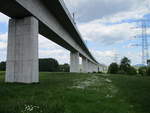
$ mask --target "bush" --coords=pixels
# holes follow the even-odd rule
[[[59,71],[62,72],[70,72],[70,68],[69,64],[62,64],[64,65],[59,65]]]
[[[147,74],[147,67],[145,66],[146,67],[141,67],[138,69],[138,73],[143,76]]]
[[[131,66],[128,71],[127,74],[132,75],[137,75],[137,70],[133,67]]]
[[[98,73],[95,71],[91,72],[94,73]]]
[[[101,71],[97,72],[100,74],[104,74],[105,73]]]
[[[147,69],[147,76],[150,76],[150,66],[148,66]]]
[[[6,69],[6,62],[0,62],[0,71],[5,71]]]
[[[118,74],[126,74],[126,72],[122,70],[120,70],[119,69]]]
[[[110,64],[108,71],[109,74],[117,74],[119,69],[119,67],[117,63],[114,63]]]
[[[39,71],[42,72],[57,72],[59,68],[59,64],[58,64],[57,60],[50,58],[46,58],[48,59],[39,59]]]
[[[137,71],[134,67],[130,66],[130,68],[129,66],[127,71],[123,70],[119,70],[118,73],[118,74],[122,74],[126,75],[124,74],[131,75],[137,75]]]

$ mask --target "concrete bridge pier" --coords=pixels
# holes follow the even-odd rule
[[[98,65],[95,64],[94,66],[95,72],[98,72]]]
[[[8,42],[7,55],[7,61],[6,72],[5,81],[13,83],[13,82],[20,83],[35,83],[39,82],[39,78],[38,59],[38,20],[37,20],[33,17],[24,17],[26,18],[18,19],[10,19],[9,22]]]
[[[82,61],[83,73],[88,73],[88,62],[87,58],[82,57]]]
[[[92,63],[92,69],[94,73],[95,71],[95,64]]]
[[[98,73],[99,71],[99,66],[97,64],[96,69]]]
[[[92,63],[92,72],[95,72],[95,65],[96,64]]]
[[[96,68],[96,64],[93,64],[93,72],[97,72]]]
[[[98,66],[95,64],[91,62],[89,62],[89,66],[90,64],[89,69],[91,71],[88,71],[92,73],[93,72],[98,72]]]
[[[87,61],[87,68],[88,66],[87,70],[88,74],[90,71],[90,64],[88,59]]]
[[[92,63],[92,72],[95,72],[95,65],[96,64]]]
[[[92,65],[91,61],[88,61],[88,72],[92,73]]]
[[[92,62],[90,62],[90,71],[92,74],[93,71]]]
[[[70,72],[75,72],[76,73],[80,72],[79,63],[79,52],[71,52],[70,55]]]

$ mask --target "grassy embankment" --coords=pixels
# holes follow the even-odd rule
[[[115,75],[110,76],[95,74],[82,74],[60,73],[40,73],[40,84],[32,84],[28,85],[22,84],[8,84],[4,83],[4,72],[0,72],[0,113],[150,113],[150,78],[146,77]]]

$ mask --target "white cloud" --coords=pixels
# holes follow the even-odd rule
[[[130,44],[123,46],[123,48],[134,48],[136,46],[132,43],[128,43]]]
[[[71,8],[71,6],[76,7],[80,4],[86,2],[88,0],[64,0],[64,1],[69,8]]]
[[[123,53],[124,54],[119,54],[119,52],[114,49],[112,50],[106,50],[102,51],[98,50],[91,50],[92,53],[99,62],[103,64],[106,64],[107,66],[111,63],[117,60],[118,65],[119,64],[122,58],[125,56],[131,60],[131,64],[134,65],[138,63],[142,63],[140,62],[141,60],[141,53],[140,55],[137,51],[131,52],[131,51]]]
[[[7,51],[6,53],[7,43],[7,33],[3,34],[0,34],[0,61],[2,61],[6,59],[6,55]]]
[[[6,51],[7,43],[7,33],[3,34],[0,34],[0,54],[3,50],[3,52]]]
[[[51,41],[40,35],[39,36],[39,57],[42,58],[54,58],[58,60],[60,64],[61,62],[61,64],[64,63],[69,63],[69,56],[70,58],[69,54],[69,50],[68,52],[67,50],[63,48]]]
[[[126,53],[126,56],[131,60],[131,64],[134,65],[138,63],[140,64],[141,62],[141,57],[140,53],[136,52],[130,52],[130,51]],[[138,62],[137,63],[137,61],[138,61]]]
[[[49,50],[51,51],[47,50],[43,50],[39,49],[39,57],[42,58],[53,58],[57,59],[59,63],[63,64],[64,63],[69,63],[69,52],[66,51],[61,49],[55,50]]]
[[[0,14],[0,23],[8,23],[9,17],[1,13]]]
[[[75,12],[76,13],[77,21],[85,23],[86,22],[92,21],[97,19],[101,19],[105,20],[106,19],[112,21],[116,20],[115,21],[122,19],[139,18],[140,18],[144,15],[148,13],[150,8],[150,5],[147,4],[150,4],[149,0],[65,0],[66,3],[71,12]]]
[[[60,46],[59,46],[55,43],[46,38],[41,35],[39,35],[39,48],[44,49],[50,49],[51,50],[56,49],[60,49]]]
[[[109,15],[104,17],[99,20],[99,22],[104,23],[111,23],[122,22],[124,20],[136,19],[134,20],[138,19],[136,20],[141,19],[142,19],[144,15],[149,13],[149,10],[146,8],[141,8],[141,9],[129,11],[120,12],[116,14],[112,15]]]
[[[4,42],[8,41],[7,40],[8,33],[3,33],[5,34],[0,34],[0,41]]]
[[[7,45],[8,44],[4,42],[0,42],[0,49],[6,49]]]
[[[109,65],[110,63],[114,61],[114,58],[117,53],[118,52],[114,49],[112,50],[107,50],[103,51],[97,50],[91,50],[92,53],[95,57],[100,63]]]
[[[135,36],[135,32],[132,32],[134,31],[130,29],[136,25],[132,24],[126,23],[111,25],[106,25],[99,23],[99,20],[97,20],[95,21],[84,24],[79,25],[79,28],[82,33],[84,39],[87,40],[92,41],[94,43],[110,45],[122,42],[133,39],[134,34]]]

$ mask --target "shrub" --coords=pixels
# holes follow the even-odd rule
[[[57,72],[59,68],[59,66],[58,61],[52,58],[46,58],[44,59],[39,59],[39,71],[42,72]]]
[[[91,72],[94,73],[98,73],[95,71]]]
[[[126,72],[122,70],[120,70],[119,69],[118,74],[126,74]]]
[[[137,75],[137,70],[133,67],[131,66],[127,72],[127,74],[132,75]]]
[[[117,74],[119,69],[119,67],[117,63],[114,63],[110,64],[108,71],[109,74]]]
[[[130,66],[130,68],[129,66],[127,71],[123,70],[119,70],[118,73],[118,74],[122,74],[127,75],[125,74],[130,75],[137,75],[137,71],[134,67]]]
[[[5,71],[6,69],[6,62],[0,62],[0,71]]]
[[[145,65],[144,67],[140,67],[138,70],[138,73],[143,76],[147,74],[147,67]]]
[[[148,66],[147,69],[147,76],[150,76],[150,66]]]
[[[62,72],[69,72],[70,71],[70,67],[69,64],[62,64],[64,65],[59,65],[59,71]]]
[[[105,74],[101,71],[97,72],[100,74]]]

